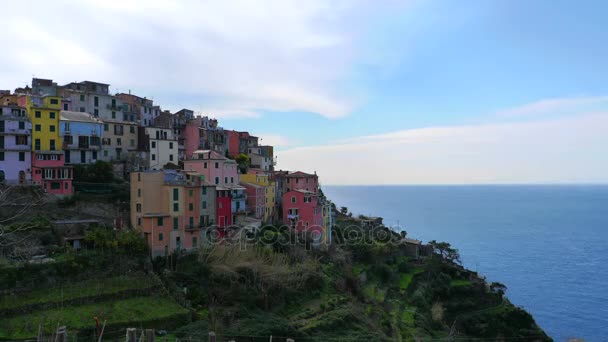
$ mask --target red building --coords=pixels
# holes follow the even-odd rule
[[[241,153],[247,153],[247,150],[249,143],[250,134],[247,132],[242,132],[231,130],[226,130],[228,138],[228,154],[232,157],[236,156]]]
[[[216,187],[216,221],[219,228],[225,228],[230,226],[234,223],[232,223],[231,201],[230,189],[222,187]]]
[[[305,173],[300,171],[295,171],[297,172],[290,173],[284,176],[283,186],[285,193],[290,191],[299,189],[317,193],[319,189],[318,177],[316,173],[312,174]]]
[[[323,226],[322,208],[319,202],[319,197],[318,193],[299,189],[289,191],[283,194],[282,198],[283,216],[283,222],[288,225],[293,229],[300,231],[304,230],[317,232],[321,233],[323,229],[322,224]]]

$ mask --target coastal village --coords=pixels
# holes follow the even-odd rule
[[[265,224],[284,224],[297,231],[311,232],[316,244],[330,244],[332,223],[335,218],[331,203],[323,194],[315,171],[277,170],[273,146],[263,145],[260,138],[248,132],[225,129],[213,117],[196,115],[193,110],[185,109],[172,113],[146,97],[128,93],[111,94],[109,84],[88,81],[76,82],[60,85],[49,79],[32,78],[31,86],[0,91],[0,179],[4,184],[39,187],[46,194],[61,198],[80,192],[94,191],[100,184],[88,184],[75,180],[74,167],[103,161],[110,163],[116,176],[130,182],[129,226],[143,233],[153,256],[167,255],[178,250],[193,250],[213,238],[221,238],[240,232],[254,232]]]

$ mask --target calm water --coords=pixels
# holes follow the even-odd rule
[[[540,326],[557,341],[564,341],[569,337],[581,337],[588,341],[608,341],[608,186],[572,186],[324,186],[323,191],[339,206],[346,206],[355,214],[383,216],[387,226],[400,224],[409,235],[427,241],[435,239],[449,242],[460,250],[464,265],[485,275],[488,280],[501,282],[508,286],[507,294],[511,301],[531,312]]]

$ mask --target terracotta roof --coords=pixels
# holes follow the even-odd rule
[[[317,177],[317,175],[315,174],[310,174],[299,171],[297,171],[286,175],[286,177]]]

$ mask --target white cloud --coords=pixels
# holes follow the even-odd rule
[[[330,145],[294,148],[278,153],[280,169],[299,169],[305,164],[309,170],[317,170],[324,184],[429,184],[518,183],[608,182],[608,154],[606,150],[608,143],[608,112],[578,115],[573,117],[529,122],[440,127],[405,130],[378,135],[361,137]]]
[[[255,135],[262,139],[263,140],[259,141],[260,145],[270,145],[274,147],[275,149],[278,148],[284,148],[293,145],[293,143],[290,138],[281,135],[269,134],[261,133],[263,134],[257,134]]]
[[[85,79],[102,81],[122,90],[129,89],[143,96],[153,97],[161,104],[176,103],[171,94],[188,94],[188,99],[179,99],[180,106],[194,109],[219,108],[227,115],[253,113],[260,110],[314,112],[329,118],[347,116],[355,104],[351,96],[343,91],[340,85],[355,60],[357,33],[366,22],[361,14],[372,15],[382,6],[361,1],[288,0],[272,1],[191,1],[109,0],[99,1],[59,0],[55,1],[35,1],[28,4],[27,15],[19,16],[13,14],[24,13],[20,2],[9,2],[3,5],[4,13],[13,13],[3,20],[3,45],[11,48],[0,56],[0,65],[4,86],[22,86],[34,73],[37,77],[52,78],[61,83]]]
[[[594,106],[603,105],[605,107],[608,103],[608,96],[586,96],[584,97],[556,98],[540,100],[532,103],[497,112],[495,116],[507,118],[520,118],[530,116],[535,117],[548,114],[570,114],[574,112],[581,112],[581,110],[589,109]]]

